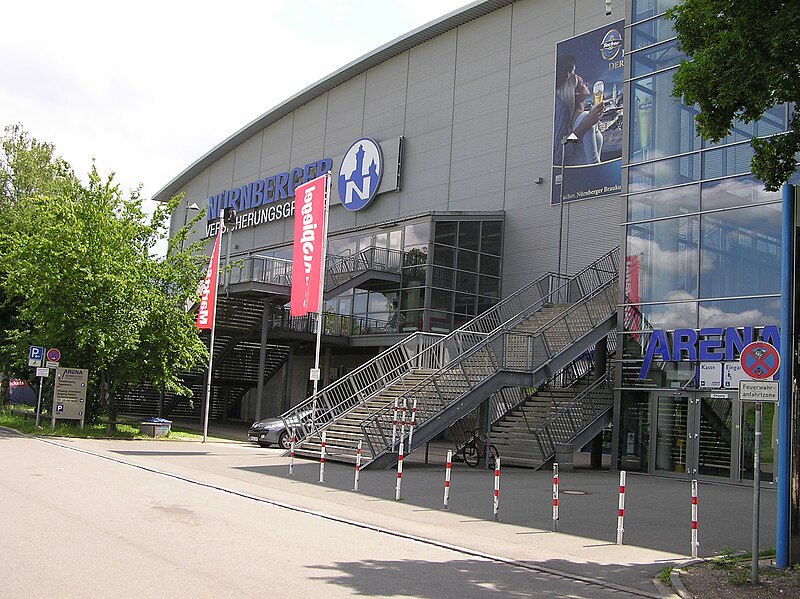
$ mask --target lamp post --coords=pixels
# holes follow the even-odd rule
[[[564,219],[564,193],[565,153],[566,145],[578,143],[579,139],[574,132],[570,132],[569,135],[563,137],[561,141],[561,169],[560,167],[561,180],[559,188],[559,204],[560,208],[559,221],[558,254],[558,274],[560,278],[562,274],[562,247]]]

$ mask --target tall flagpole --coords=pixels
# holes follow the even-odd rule
[[[323,217],[323,230],[320,267],[319,288],[317,312],[317,326],[316,337],[315,358],[313,382],[312,417],[312,427],[316,422],[316,414],[318,387],[320,375],[320,359],[321,339],[323,324],[323,299],[325,279],[325,270],[327,250],[328,221],[329,207],[329,199],[331,183],[331,171],[328,171],[325,176],[325,187]]]

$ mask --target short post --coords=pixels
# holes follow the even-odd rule
[[[358,443],[356,455],[354,486],[353,491],[359,491],[359,485],[360,471],[362,455],[362,440],[359,440]]]
[[[392,443],[391,447],[394,448],[395,446],[397,434],[397,423],[398,403],[398,399],[399,398],[395,397],[393,410],[392,431]]]
[[[294,428],[291,431],[291,439],[289,456],[289,460],[288,475],[292,476],[293,474],[294,457],[295,453],[296,436],[296,432]]]
[[[494,483],[493,502],[493,517],[494,521],[498,521],[499,511],[500,485],[500,458],[495,459]]]
[[[411,411],[411,415],[409,433],[408,449],[410,453],[412,450],[412,445],[413,435],[415,423],[417,408],[417,402],[416,398],[413,402],[413,406]]]
[[[401,500],[401,489],[403,466],[404,442],[401,436],[399,446],[398,455],[397,470],[396,487],[396,491],[395,500]]]
[[[558,463],[553,463],[553,477],[552,500],[552,518],[553,522],[552,527],[553,532],[557,532],[558,528],[559,512],[559,486],[558,471],[559,467]]]
[[[616,545],[623,545],[624,525],[625,494],[626,478],[626,471],[620,471],[619,492],[618,513],[617,528]]]
[[[449,497],[450,489],[451,471],[452,465],[452,450],[448,450],[446,462],[446,467],[444,489],[443,509],[448,510]]]
[[[758,584],[759,569],[758,565],[759,557],[759,530],[760,508],[760,473],[762,425],[762,406],[761,402],[756,402],[755,407],[754,477],[753,482],[754,487],[753,492],[753,526],[751,580],[752,584]]]
[[[691,516],[692,520],[691,525],[691,554],[693,558],[698,558],[698,548],[699,544],[698,539],[698,484],[697,480],[692,480],[691,488],[692,490],[692,503]]]
[[[319,482],[324,484],[324,470],[326,447],[326,433],[322,431],[321,436],[320,459]]]

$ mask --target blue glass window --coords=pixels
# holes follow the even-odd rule
[[[780,320],[780,296],[774,297],[705,301],[699,303],[699,327],[726,327],[763,326],[767,324],[777,324]]]
[[[703,178],[708,179],[732,175],[747,173],[751,171],[751,162],[753,155],[753,150],[749,141],[741,144],[724,147],[704,152],[702,156],[703,172]]]
[[[750,175],[739,177],[702,183],[701,204],[703,211],[743,206],[768,202],[781,202],[781,193],[765,191],[763,182]]]
[[[627,263],[629,272],[626,277],[631,287],[637,289],[636,297],[632,299],[636,302],[691,300],[697,297],[697,280],[699,217],[692,216],[631,225],[627,226]]]
[[[700,140],[697,136],[694,118],[697,113],[696,108],[686,106],[672,95],[674,69],[659,74],[635,80],[630,83],[633,97],[629,144],[629,161],[633,163],[692,151],[700,149]]]
[[[738,119],[734,121],[731,132],[717,143],[705,141],[705,147],[714,147],[720,145],[730,144],[742,141],[748,141],[754,137],[765,136],[783,132],[787,130],[787,108],[785,104],[781,104],[768,109],[759,121],[748,123],[744,123]]]
[[[628,170],[628,192],[633,192],[649,190],[661,187],[672,186],[699,180],[700,174],[700,157],[698,153],[664,160],[631,166]]]
[[[673,28],[673,22],[662,17],[634,25],[631,29],[632,37],[630,49],[633,51],[641,49],[675,37],[676,34]]]
[[[669,8],[678,4],[679,0],[633,0],[632,5],[632,17],[634,22],[663,13]]]
[[[641,194],[635,194],[628,197],[627,221],[633,221],[646,220],[654,218],[660,218],[698,212],[700,208],[700,185],[689,185]]]
[[[678,49],[678,44],[677,40],[672,40],[643,50],[634,52],[629,55],[631,63],[631,77],[639,76],[680,64],[681,60],[686,60],[686,55]]]
[[[701,219],[701,238],[700,297],[706,298],[761,295],[780,292],[781,277],[780,272],[781,204],[766,204],[758,206],[715,212],[703,215]]]

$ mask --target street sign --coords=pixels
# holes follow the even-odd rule
[[[51,348],[47,350],[46,357],[47,361],[52,362],[59,362],[61,357],[61,353],[59,349],[55,348]]]
[[[774,381],[754,380],[748,381],[744,380],[739,382],[739,397],[740,401],[762,402],[769,403],[778,403],[779,399],[779,381]]]
[[[48,368],[55,368],[59,367],[59,362],[55,362],[51,361],[47,360],[49,361],[46,361],[45,366]]]
[[[772,345],[763,341],[756,341],[747,345],[741,350],[740,361],[743,371],[749,376],[754,379],[767,379],[773,376],[778,371],[780,364],[780,357],[776,348]]]
[[[45,378],[49,377],[49,368],[47,368],[37,367],[36,372],[36,376],[38,377]]]
[[[44,348],[39,346],[30,346],[29,349],[28,361],[28,365],[32,367],[37,367],[41,366],[41,363],[44,356]]]
[[[88,369],[57,368],[53,400],[55,407],[55,417],[66,419],[78,419],[83,420],[83,414],[85,409],[88,378]]]

